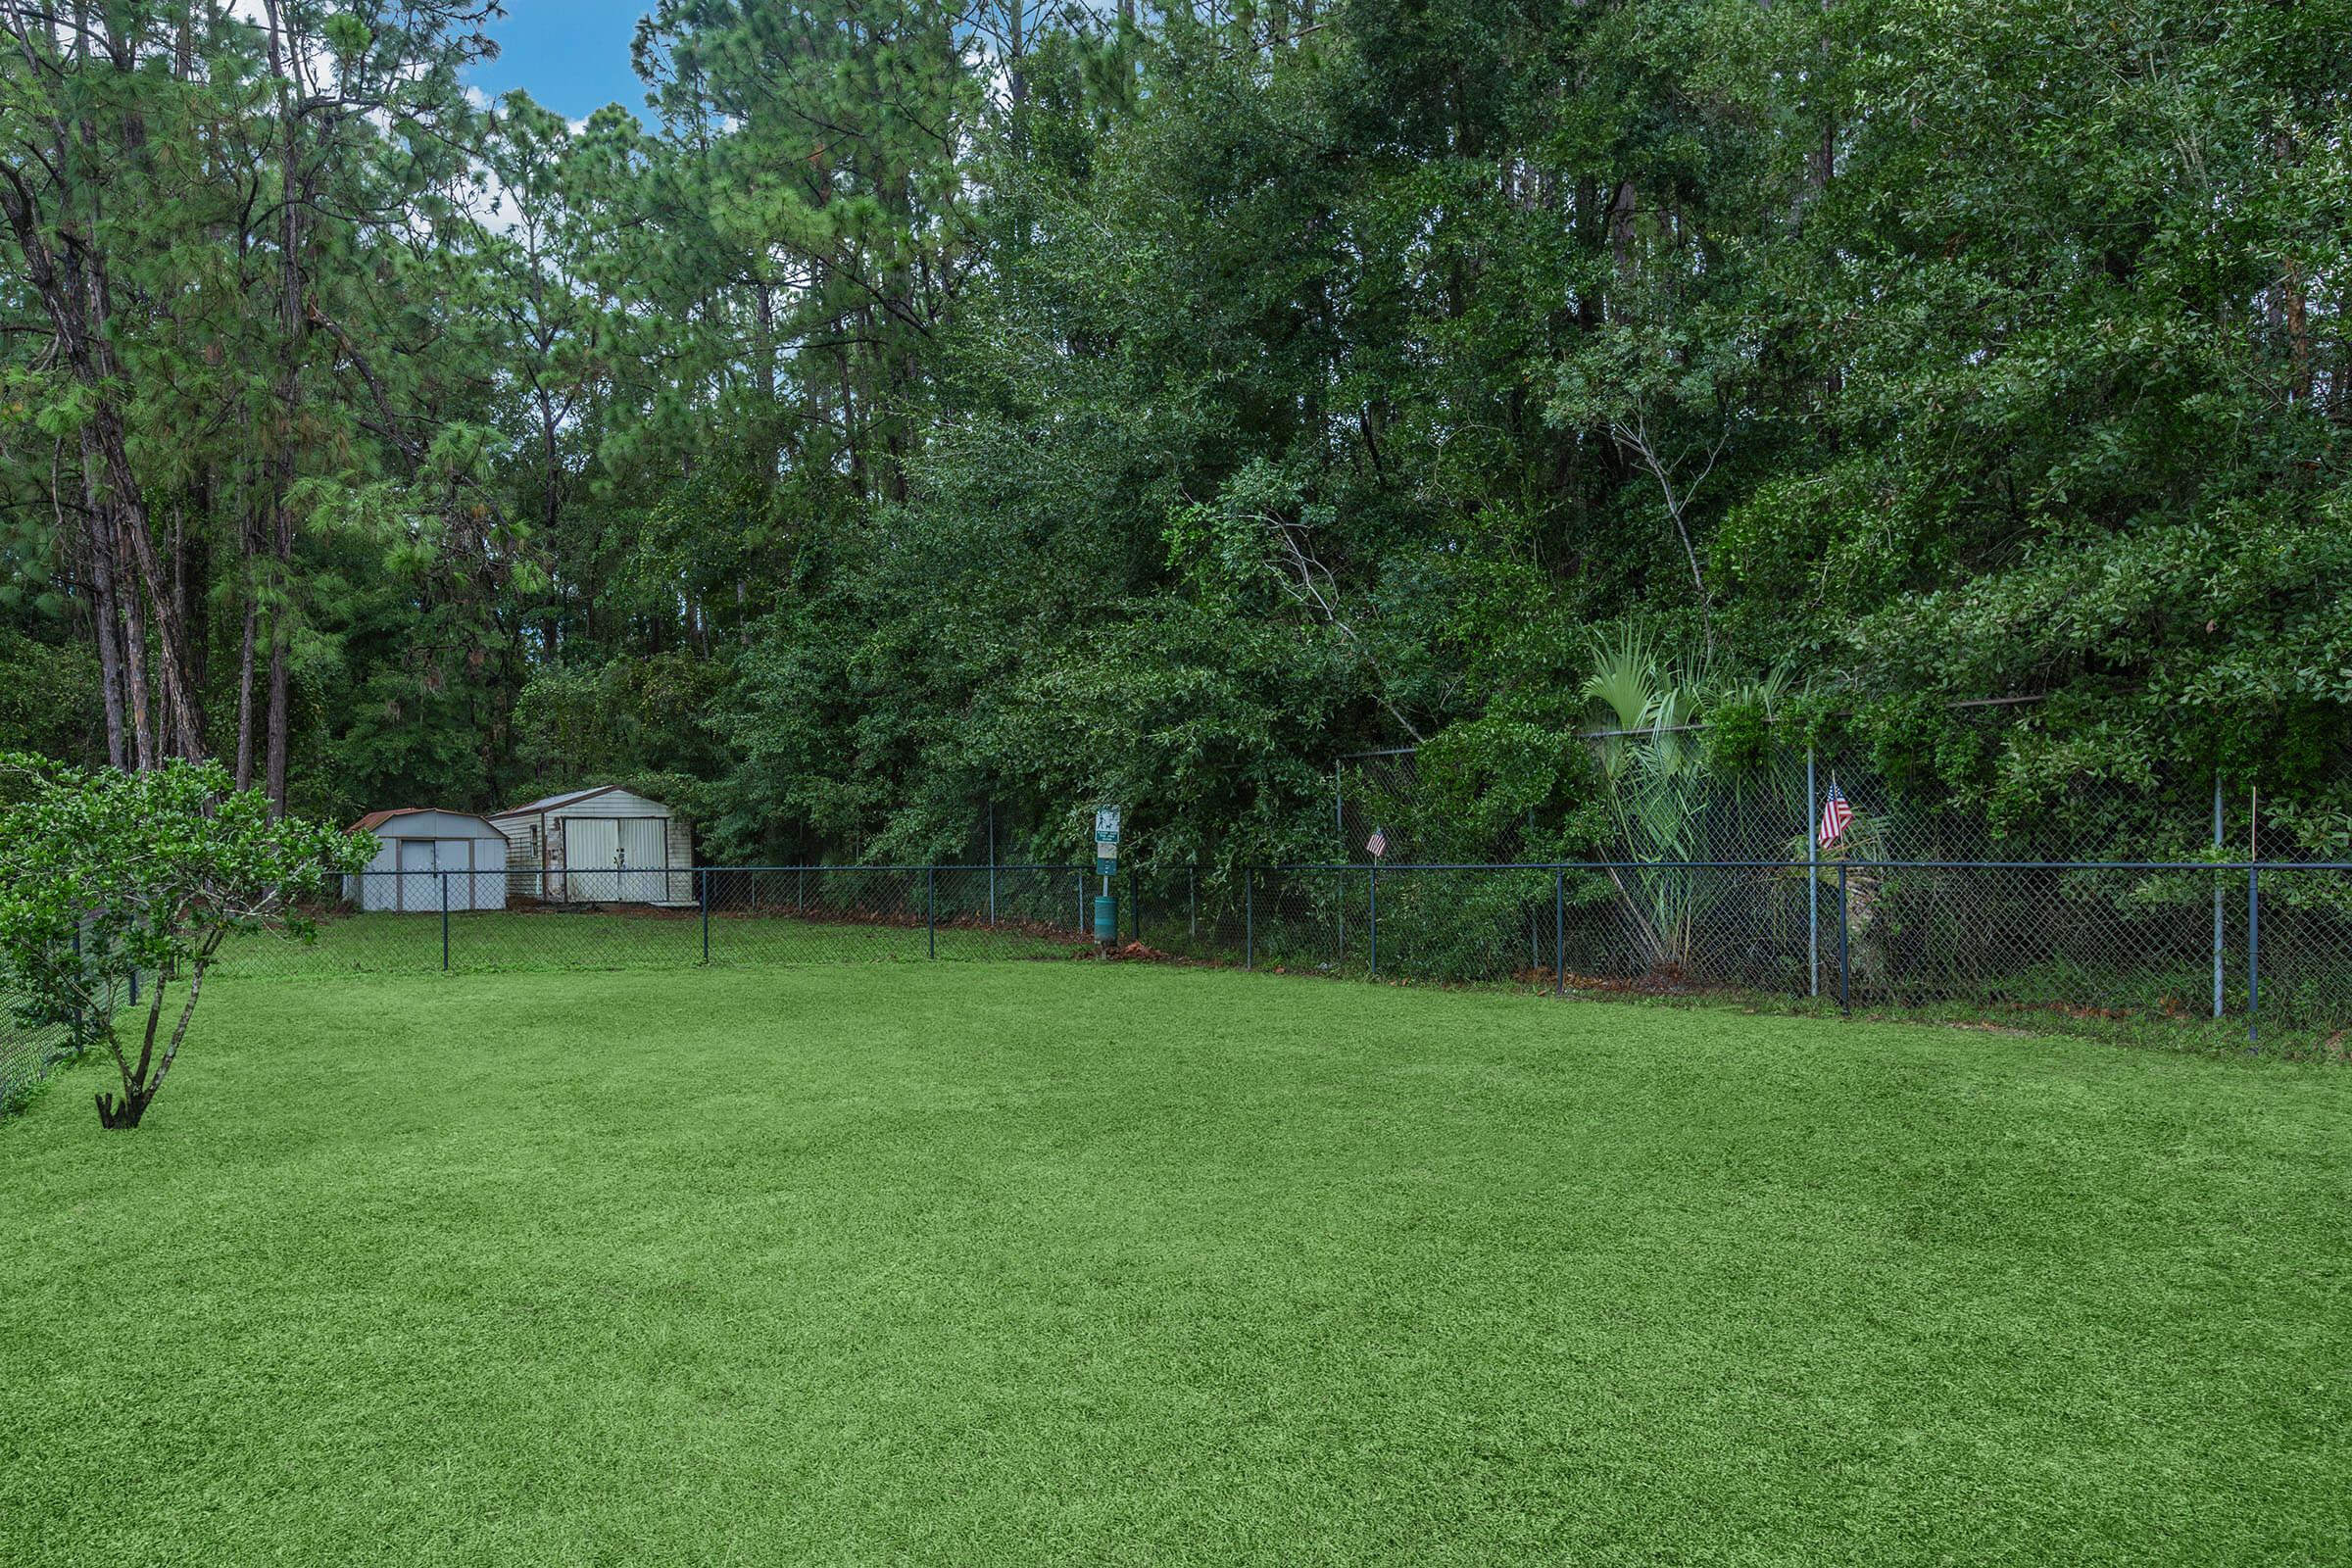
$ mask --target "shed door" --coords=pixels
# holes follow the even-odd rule
[[[624,818],[618,821],[623,888],[619,896],[628,902],[660,903],[666,898],[666,822],[661,817]]]
[[[617,868],[620,855],[618,823],[612,819],[572,817],[564,820],[565,865],[565,898],[571,902],[612,901],[619,897]]]
[[[435,841],[423,839],[396,840],[399,871],[396,908],[411,911],[437,911],[441,906],[436,871]]]
[[[507,886],[500,844],[493,840],[449,841],[447,853],[456,858],[456,862],[469,867],[469,873],[458,885],[469,888],[470,894],[464,906],[475,910],[503,909],[506,904]]]

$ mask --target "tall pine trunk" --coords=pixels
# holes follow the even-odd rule
[[[243,613],[238,682],[239,695],[234,771],[235,786],[241,791],[252,784],[254,754],[254,689],[259,622],[259,608],[249,591]]]
[[[289,626],[284,606],[291,589],[293,526],[286,500],[295,480],[294,438],[305,334],[303,249],[305,238],[302,212],[310,193],[302,176],[295,85],[303,68],[298,48],[285,29],[280,0],[264,0],[267,55],[277,83],[280,192],[279,222],[279,294],[280,361],[275,390],[277,405],[271,467],[271,544],[281,604],[270,617],[270,657],[268,697],[266,793],[280,814],[286,809],[289,730]]]
[[[102,705],[109,762],[115,769],[127,769],[130,760],[126,747],[122,662],[118,619],[118,600],[112,539],[103,537],[97,526],[97,513],[90,512],[84,526],[84,547],[89,559],[94,602],[94,632],[100,668]]]

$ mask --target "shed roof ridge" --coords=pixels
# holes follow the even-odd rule
[[[602,785],[562,792],[503,809],[491,814],[498,817],[542,813],[559,806],[570,804],[598,795],[622,790],[622,785]]]
[[[457,808],[437,807],[403,807],[378,809],[365,814],[347,830],[351,832],[369,831],[397,818],[425,814],[435,814],[469,819],[480,823],[495,836],[501,836],[489,816],[482,813]]]

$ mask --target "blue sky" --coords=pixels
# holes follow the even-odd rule
[[[645,89],[629,68],[629,44],[638,19],[652,8],[652,0],[505,0],[509,16],[486,28],[501,46],[499,59],[466,72],[466,80],[494,98],[520,87],[544,106],[575,121],[609,103],[617,101],[643,117]]]

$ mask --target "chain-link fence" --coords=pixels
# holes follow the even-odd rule
[[[1538,863],[1126,867],[1110,885],[1120,898],[1118,938],[1160,954],[1266,969],[1440,982],[1509,982],[1565,991],[1748,992],[1873,1007],[1945,1007],[2090,1018],[2223,1018],[2322,1034],[2352,1026],[2352,866],[2342,863],[1968,861],[1830,858]],[[316,942],[249,935],[222,948],[217,978],[376,972],[760,965],[1050,957],[1090,950],[1098,877],[1083,865],[833,866],[706,868],[690,873],[692,903],[633,904],[617,873],[571,874],[564,904],[525,899],[475,907],[468,873],[364,873],[430,879],[396,902],[353,886],[341,907],[319,913]],[[602,899],[589,875],[616,879]]]
[[[1210,887],[1188,951],[1254,968],[1443,983],[1509,982],[1562,992],[1745,993],[1857,1008],[1936,1009],[1996,1019],[2200,1021],[2278,1046],[2293,1042],[2334,1050],[2352,1023],[2352,863],[1950,861],[1825,859],[1533,864],[1310,864],[1239,869]]]
[[[72,1033],[63,1023],[36,1021],[26,999],[0,985],[0,1115],[17,1109],[53,1069],[72,1058]],[[124,993],[116,999],[118,1008],[135,1005],[152,980],[146,970],[131,975]]]
[[[1125,867],[1109,886],[1119,897],[1117,939],[1152,953],[1253,969],[1439,983],[1503,983],[1554,993],[1740,994],[1847,1009],[1916,1009],[2031,1024],[2160,1020],[2286,1051],[2336,1054],[2352,1023],[2352,862],[1969,861],[1882,858]],[[1048,958],[1092,952],[1097,875],[1079,865],[816,865],[699,869],[687,874],[691,903],[634,903],[620,873],[571,873],[561,904],[474,886],[472,873],[362,873],[336,907],[317,912],[315,941],[255,933],[226,943],[210,971],[218,984],[275,977]],[[0,1013],[0,1105],[20,1097],[62,1055],[63,1030],[28,1028],[15,1009]],[[367,885],[376,876],[426,880],[394,893]]]
[[[0,994],[0,1113],[13,1108],[62,1056],[67,1035],[61,1027],[28,1025],[24,1020],[13,998]]]
[[[316,912],[314,941],[261,933],[232,938],[218,955],[211,974],[222,980],[343,973],[718,966],[1052,956],[1066,955],[1091,943],[1092,870],[1073,865],[815,865],[700,869],[665,873],[660,893],[683,895],[672,902],[652,902],[626,871],[564,872],[558,901],[512,889],[510,877],[464,872],[363,872],[348,878],[338,906]]]
[[[1656,730],[1588,732],[1577,737],[1595,764],[1588,789],[1599,808],[1593,850],[1600,857],[1644,862],[1800,858],[1833,788],[1853,809],[1849,848],[1860,857],[1891,860],[2106,860],[2187,858],[2217,849],[2248,860],[2340,858],[2340,845],[2313,844],[2287,829],[2276,808],[2258,822],[2258,794],[2194,773],[2078,780],[2013,820],[1995,820],[1983,806],[1960,803],[1937,779],[1890,777],[1862,748],[1773,747],[1737,766],[1709,758],[1703,723]],[[1394,861],[1505,863],[1539,858],[1538,812],[1494,810],[1427,753],[1408,747],[1347,755],[1335,761],[1332,778],[1333,859],[1361,865],[1375,858],[1366,846],[1377,827]]]

